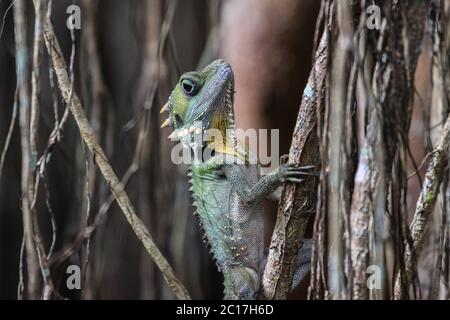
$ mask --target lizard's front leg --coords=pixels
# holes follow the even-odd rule
[[[296,167],[292,164],[288,164],[283,160],[279,168],[264,176],[253,185],[251,187],[243,171],[242,171],[241,166],[233,163],[229,164],[228,163],[223,165],[223,169],[226,177],[232,187],[240,197],[244,203],[251,204],[256,203],[266,198],[270,194],[279,186],[286,181],[301,183],[303,177],[301,176],[316,175],[310,171],[314,166]],[[282,160],[286,159],[284,156]]]

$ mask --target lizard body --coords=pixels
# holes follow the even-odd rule
[[[233,107],[234,79],[231,67],[222,60],[216,60],[199,72],[190,72],[183,74],[162,111],[169,111],[169,117],[161,127],[171,125],[175,131],[168,137],[178,140],[194,151],[194,161],[191,166],[191,189],[196,210],[217,263],[224,276],[224,299],[258,299],[262,274],[266,261],[263,238],[264,230],[262,200],[266,198],[285,181],[301,182],[301,176],[309,174],[306,167],[297,168],[287,164],[285,157],[278,170],[261,177],[259,164],[250,164],[248,153],[241,148],[234,135],[234,112]],[[309,242],[299,254],[297,270],[294,274],[293,285],[299,284],[309,270],[310,256],[310,247]],[[206,134],[206,139],[201,138],[199,143],[195,136]],[[209,131],[216,133],[208,137]]]

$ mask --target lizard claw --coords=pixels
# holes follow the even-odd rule
[[[285,179],[287,180],[287,181],[295,183],[299,183],[303,182],[303,179],[293,178],[295,177],[290,177]]]
[[[310,172],[310,169],[314,168],[314,166],[312,166],[296,167],[288,166],[286,169],[286,171],[292,175],[301,176],[319,176],[319,173],[315,172]]]
[[[289,156],[285,155],[280,158],[281,163],[278,172],[279,172],[281,181],[287,181],[296,183],[300,183],[304,180],[300,177],[309,176],[317,176],[320,175],[316,172],[311,172],[311,169],[313,169],[316,167],[311,165],[298,167],[294,164],[288,164],[287,161],[288,157]]]
[[[304,170],[308,170],[316,168],[315,167],[314,165],[310,165],[308,166],[304,166],[296,167],[296,168]]]
[[[295,164],[290,164],[288,163],[289,159],[289,155],[287,154],[285,154],[280,157],[280,166],[283,165],[285,165],[291,168],[295,168],[297,170],[307,170],[314,169],[315,167],[314,165],[298,166]]]

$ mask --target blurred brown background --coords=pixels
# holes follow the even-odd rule
[[[146,0],[96,0],[74,1],[59,0],[52,3],[52,20],[67,61],[73,52],[74,87],[80,97],[99,140],[119,177],[128,176],[126,189],[134,205],[160,247],[193,298],[222,298],[221,278],[204,243],[191,207],[185,168],[174,166],[170,160],[171,143],[167,139],[168,131],[160,130],[159,108],[164,104],[180,74],[200,67],[219,57],[225,58],[234,68],[236,84],[235,104],[237,125],[243,128],[280,128],[280,153],[287,153],[302,93],[310,68],[315,22],[320,2],[315,0]],[[73,119],[69,116],[60,141],[53,147],[39,191],[36,206],[47,250],[52,242],[51,213],[56,217],[56,241],[53,257],[60,257],[51,266],[52,276],[62,297],[90,299],[150,299],[173,298],[159,273],[114,203],[106,210],[109,192],[91,157],[82,144]],[[16,124],[0,180],[0,299],[15,299],[17,294],[22,226],[20,207],[20,151],[19,132]],[[4,145],[12,115],[15,85],[15,63],[13,17],[10,0],[1,0],[0,16],[4,18],[4,29],[0,39],[0,147]],[[40,103],[39,152],[43,152],[54,123],[54,103],[61,119],[65,108],[58,91],[49,86],[48,55],[44,54]],[[66,290],[66,267],[71,264],[80,265],[84,276],[82,290]],[[82,7],[81,30],[74,31],[74,43],[66,23],[66,8],[72,4]],[[102,211],[106,213],[105,219],[90,239],[77,242],[77,234]],[[267,204],[267,239],[275,219],[275,204]],[[28,8],[30,36],[33,29],[34,11],[30,0]],[[63,251],[75,243],[70,254],[62,256]]]

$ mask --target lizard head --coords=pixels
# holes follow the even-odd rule
[[[213,62],[200,71],[196,72],[187,72],[182,75],[171,94],[166,105],[161,109],[161,113],[167,111],[169,115],[168,119],[163,123],[162,127],[171,126],[175,131],[168,137],[173,140],[179,140],[188,146],[192,143],[194,135],[199,134],[204,134],[209,129],[216,129],[220,131],[224,140],[226,139],[227,129],[234,129],[234,123],[233,101],[234,85],[234,78],[232,70],[229,64],[220,59]],[[208,141],[203,141],[204,145],[208,144]]]

